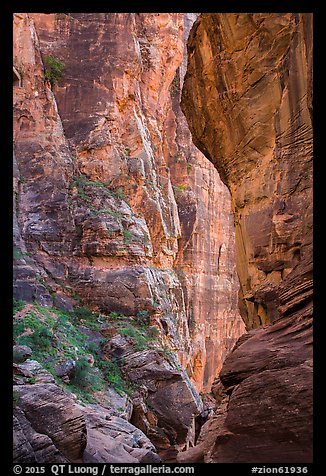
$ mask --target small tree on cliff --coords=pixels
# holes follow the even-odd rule
[[[49,81],[50,82],[52,86],[60,81],[64,76],[64,72],[65,66],[64,62],[61,61],[54,57],[50,56],[46,56],[44,59],[45,71],[45,79]]]

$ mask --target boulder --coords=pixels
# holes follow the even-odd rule
[[[15,427],[18,432],[15,450],[19,462],[19,457],[26,458],[26,453],[29,447],[26,443],[24,452],[20,454],[19,447],[22,433],[28,434],[23,428],[28,427],[30,433],[37,437],[36,433],[48,437],[43,439],[48,446],[50,439],[57,452],[53,448],[51,449],[52,455],[60,453],[60,458],[64,457],[67,460],[71,462],[80,462],[86,445],[86,427],[85,418],[81,410],[74,402],[61,388],[53,384],[50,383],[46,384],[40,384],[17,386],[13,386],[17,396],[17,406],[23,412],[28,424],[25,420],[19,425]],[[30,447],[30,453],[34,452],[33,447]]]
[[[27,346],[23,345],[14,345],[13,348],[13,361],[16,363],[21,363],[25,361],[31,357],[33,352],[31,348]]]
[[[74,360],[69,360],[55,366],[54,369],[58,377],[66,377],[70,378],[74,376],[76,367],[76,361]]]
[[[157,454],[155,447],[143,432],[124,419],[116,416],[111,416],[105,408],[98,406],[95,409],[87,405],[83,410],[85,417],[87,428],[87,445],[84,454],[83,463],[159,463],[161,460]]]
[[[14,380],[18,378],[23,383],[33,383],[42,384],[51,383],[55,383],[55,379],[52,374],[48,371],[38,362],[34,360],[28,359],[24,362],[19,364],[13,364]]]
[[[23,463],[67,463],[68,461],[55,445],[50,437],[43,433],[37,432],[33,427],[30,421],[26,417],[23,411],[19,408],[14,408],[13,425],[13,462],[22,464]]]

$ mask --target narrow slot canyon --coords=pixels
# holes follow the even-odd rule
[[[14,463],[122,463],[126,464],[195,463],[312,463],[312,14],[280,13],[15,13],[14,17],[13,56],[14,166],[13,215],[13,282]]]

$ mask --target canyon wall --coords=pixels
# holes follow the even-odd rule
[[[235,267],[235,233],[229,192],[213,166],[193,144],[187,124],[179,106],[186,66],[186,41],[196,14],[81,14],[14,14],[14,136],[14,297],[29,302],[35,300],[45,306],[71,310],[82,304],[107,316],[111,313],[119,313],[132,319],[140,313],[148,315],[150,324],[158,329],[161,344],[172,353],[172,365],[161,358],[155,350],[132,357],[127,343],[116,336],[107,345],[108,352],[119,352],[125,356],[125,373],[138,384],[146,384],[152,397],[151,404],[155,411],[150,424],[143,414],[151,415],[140,398],[138,408],[135,401],[132,422],[143,430],[162,451],[174,445],[177,451],[194,444],[194,418],[203,408],[197,392],[208,392],[226,357],[245,328],[238,311],[238,279]],[[57,84],[52,84],[44,76],[47,56],[65,62],[64,78]],[[170,441],[162,437],[162,427],[172,436]],[[145,359],[148,365],[141,371]]]
[[[236,230],[237,267],[240,283],[240,311],[249,332],[242,336],[225,362],[213,389],[218,405],[215,416],[204,426],[196,447],[179,456],[181,461],[273,463],[278,462],[309,462],[312,458],[312,129],[312,14],[236,14],[202,14],[193,26],[188,43],[188,65],[182,100],[182,108],[187,118],[194,142],[216,167],[223,181],[230,190]]]
[[[23,85],[15,88],[15,151],[21,176],[19,199],[19,219],[26,250],[42,271],[33,294],[43,284],[50,288],[56,304],[73,305],[72,293],[77,293],[84,302],[103,311],[117,311],[133,316],[140,310],[147,310],[176,352],[198,390],[208,391],[225,357],[243,331],[243,326],[237,310],[237,278],[235,269],[234,234],[229,197],[214,168],[192,144],[188,127],[178,104],[185,67],[185,43],[194,15],[171,14],[30,14],[29,19],[16,17],[15,64],[22,71]],[[51,90],[49,82],[45,86],[42,63],[48,54],[65,62],[65,78]],[[28,287],[24,278],[18,296],[32,298],[29,276]],[[32,19],[35,23],[40,49],[35,44]]]

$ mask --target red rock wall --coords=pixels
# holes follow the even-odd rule
[[[192,144],[190,134],[179,104],[185,67],[185,44],[194,15],[173,14],[21,14],[15,16],[14,61],[22,73],[23,86],[14,88],[15,127],[15,150],[18,166],[17,193],[18,231],[30,257],[25,254],[15,264],[21,283],[17,290],[17,297],[46,295],[49,303],[53,297],[56,305],[72,306],[77,293],[85,304],[105,311],[118,311],[132,316],[144,308],[150,312],[152,321],[160,326],[163,338],[178,354],[180,361],[198,390],[208,390],[225,357],[243,331],[243,325],[237,310],[238,285],[235,269],[234,234],[229,195],[214,168]],[[65,78],[56,86],[45,83],[42,62],[47,54],[65,62]],[[26,266],[37,268],[36,278],[26,277]]]
[[[181,455],[179,461],[278,463],[308,462],[312,460],[312,118],[312,14],[202,14],[192,29],[188,46],[188,65],[182,103],[195,143],[215,165],[230,190],[236,229],[237,265],[241,289],[240,310],[249,332],[241,337],[233,351],[227,358],[220,373],[220,381],[212,387],[219,405],[213,418],[204,427],[196,447]]]

